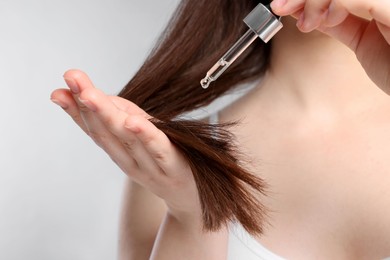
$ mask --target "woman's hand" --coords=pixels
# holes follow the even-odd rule
[[[63,75],[70,89],[56,89],[51,96],[52,101],[61,106],[67,112],[86,134],[94,140],[129,177],[166,201],[171,214],[175,215],[194,216],[201,211],[196,187],[190,167],[165,134],[158,129],[147,119],[151,117],[132,102],[116,96],[107,96],[101,91],[95,88],[86,74],[77,70],[69,70]]]
[[[273,11],[277,14],[282,16],[291,15],[298,19],[297,26],[303,32],[308,32],[317,29],[337,39],[345,44],[356,53],[358,59],[373,82],[388,94],[390,94],[390,1],[386,0],[274,0],[271,4]]]

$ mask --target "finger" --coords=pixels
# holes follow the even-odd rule
[[[78,106],[81,116],[88,131],[88,135],[94,140],[96,144],[105,149],[109,144],[107,141],[111,139],[116,139],[112,135],[100,121],[92,111],[96,109],[94,105],[87,100],[81,100],[80,95],[83,91],[90,90],[94,90],[95,88],[92,82],[86,74],[80,70],[76,70],[72,69],[65,72],[63,77],[71,91],[74,99]]]
[[[181,153],[176,149],[174,145],[164,133],[160,130],[151,122],[145,118],[141,116],[132,116],[127,118],[125,123],[126,127],[132,130],[136,135],[142,143],[146,149],[157,163],[168,175],[175,176],[186,174],[190,171],[189,167]]]
[[[301,9],[297,11],[290,15],[292,16],[292,17],[298,20],[301,16],[304,11],[304,9]]]
[[[332,0],[330,5],[326,16],[323,24],[325,25],[323,26],[332,27],[338,25],[341,23],[348,17],[349,13],[338,1],[336,1]]]
[[[91,135],[85,124],[83,119],[81,117],[80,112],[71,92],[66,89],[59,89],[52,92],[51,99],[55,101],[60,103],[60,105],[64,106],[64,109],[80,127],[86,134]],[[123,171],[129,175],[129,176],[136,177],[138,173],[137,171],[136,163],[129,160],[128,154],[119,147],[114,147],[116,142],[110,142],[112,146],[108,147],[103,147],[103,144],[98,145],[106,151],[109,156],[121,169]],[[122,161],[126,161],[126,164],[118,163]]]
[[[305,4],[304,11],[299,20],[297,24],[299,29],[303,32],[310,32],[319,27],[322,22],[324,19],[328,10],[330,4],[330,0],[316,0],[314,1],[307,1]]]
[[[108,102],[105,94],[95,88],[89,77],[83,72],[79,70],[69,70],[64,74],[64,78],[75,96],[83,119],[88,129],[90,137],[109,154],[114,157],[116,151],[120,153],[123,159],[118,159],[117,163],[121,165],[125,168],[127,172],[135,165],[141,172],[146,173],[135,177],[143,182],[152,180],[161,175],[157,166],[137,140],[132,138],[128,130],[124,134],[123,122],[119,128],[118,120],[122,120],[120,112],[112,103]],[[100,93],[100,98],[105,97],[101,101],[93,100],[97,96],[92,94]],[[111,104],[111,110],[103,106]],[[129,104],[126,109],[132,109]],[[123,136],[118,136],[119,132]],[[126,153],[127,157],[122,154]],[[98,109],[99,107],[103,109]]]
[[[64,100],[64,91],[69,91],[66,89],[57,89],[52,92],[50,97],[51,101],[58,105],[65,110],[68,109],[68,105]]]
[[[89,88],[94,88],[94,86],[87,74],[80,70],[74,69],[70,69],[65,72],[63,76],[66,82],[68,82],[72,84],[68,84],[72,92],[72,93],[77,95],[81,93],[84,89]]]
[[[306,0],[275,0],[271,2],[271,7],[274,13],[281,16],[284,16],[292,14],[298,11],[304,7],[305,1]]]
[[[69,114],[77,125],[86,133],[88,134],[88,130],[82,118],[81,117],[79,109],[72,95],[68,89],[56,89],[51,95],[51,100],[61,106],[67,114]]]
[[[80,97],[81,92],[87,89],[94,89],[94,86],[85,73],[77,70],[68,70],[64,75],[64,79],[69,87],[72,94],[74,100],[77,104],[81,116],[87,129],[88,135],[94,140],[96,144],[103,148],[107,146],[104,142],[111,137],[109,133],[105,128],[103,124],[99,121],[93,113],[94,108],[89,104],[87,100],[81,100]]]
[[[99,118],[95,116],[89,115],[87,119],[85,117],[82,121],[86,122],[87,129],[87,133],[94,142],[107,153],[110,158],[118,165],[123,172],[133,179],[139,183],[143,184],[144,180],[142,170],[138,167],[138,163],[136,161],[128,152],[122,141],[118,139],[118,137],[112,134],[99,119]],[[84,105],[87,107],[87,104]]]
[[[319,30],[337,39],[346,45],[355,52],[356,52],[362,36],[366,29],[367,29],[368,23],[367,21],[361,18],[357,17],[353,15],[349,15],[342,23],[336,26],[332,27],[326,27],[320,26]]]
[[[64,78],[70,89],[73,97],[78,106],[80,113],[87,130],[87,133],[99,147],[101,147],[122,170],[130,176],[136,179],[140,178],[136,174],[138,171],[138,166],[135,160],[131,157],[130,157],[125,148],[118,138],[110,132],[95,114],[93,113],[94,107],[88,100],[83,100],[79,97],[83,91],[90,90],[95,90],[92,82],[86,74],[78,70],[69,70],[64,74]]]
[[[389,86],[389,78],[388,73],[390,70],[389,62],[390,56],[389,44],[378,28],[378,23],[374,20],[370,21],[357,17],[353,15],[349,15],[346,20],[339,25],[334,27],[321,28],[320,30],[334,38],[337,39],[346,45],[355,52],[356,56],[361,63],[367,74],[375,84],[388,94],[390,93]],[[379,66],[371,66],[375,63]],[[383,69],[378,70],[378,67]]]
[[[83,71],[72,69],[65,72],[63,76],[65,81],[68,86],[77,105],[82,119],[87,129],[87,134],[94,140],[97,145],[106,150],[106,144],[99,142],[104,140],[99,137],[99,132],[108,132],[103,130],[104,126],[98,122],[92,113],[90,108],[86,106],[85,102],[81,102],[80,97],[80,93],[84,90],[90,88],[94,88],[93,84],[87,75]],[[104,136],[105,137],[109,136],[106,133]]]
[[[365,0],[339,0],[342,5],[351,13],[363,18],[367,16],[371,16],[374,19],[385,25],[390,26],[390,1],[386,0],[373,0],[369,1]]]
[[[128,153],[136,162],[141,171],[146,173],[144,178],[152,178],[156,179],[161,173],[161,168],[156,163],[149,153],[131,130],[125,127],[125,122],[129,115],[118,109],[101,90],[89,88],[91,89],[86,89],[81,93],[80,98],[86,105],[91,107],[95,115],[110,133],[118,138]]]
[[[92,110],[90,115],[89,113],[88,116],[84,116],[83,120],[86,125],[87,133],[94,142],[107,153],[112,160],[120,167],[122,171],[139,182],[142,182],[143,178],[142,177],[141,170],[138,166],[138,164],[134,158],[129,155],[128,151],[122,142],[116,136],[112,134],[100,120],[97,116],[92,114]],[[81,99],[80,103],[81,102],[85,102],[84,105],[89,110],[90,103]]]
[[[65,81],[70,89],[78,106],[81,113],[82,118],[88,119],[88,114],[92,113],[91,112],[90,109],[83,104],[79,99],[79,96],[82,91],[89,88],[95,88],[92,82],[86,74],[80,70],[75,69],[71,69],[71,70],[66,71],[63,76]]]

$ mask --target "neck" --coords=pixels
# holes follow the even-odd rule
[[[338,113],[348,110],[355,110],[359,105],[362,110],[379,101],[383,102],[387,96],[368,77],[356,58],[355,54],[342,44],[335,40],[318,32],[303,34],[296,29],[295,22],[291,17],[283,20],[285,27],[274,39],[271,60],[271,66],[263,81],[260,91],[266,99],[275,105],[279,103],[282,107],[296,108],[302,111],[313,113],[326,110]]]

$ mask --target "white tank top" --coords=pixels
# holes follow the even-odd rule
[[[275,254],[269,250],[265,247],[252,236],[243,228],[241,224],[237,223],[232,223],[229,229],[228,250],[228,255],[227,259],[230,260],[283,260],[283,258]]]

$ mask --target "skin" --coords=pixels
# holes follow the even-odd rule
[[[390,223],[390,188],[390,165],[387,157],[390,153],[390,97],[385,93],[390,93],[390,2],[381,0],[341,0],[337,1],[319,0],[282,0],[271,4],[273,9],[279,15],[295,17],[298,21],[285,17],[284,22],[286,28],[275,37],[270,69],[258,88],[220,113],[223,121],[240,118],[246,120],[233,131],[239,138],[239,147],[260,164],[248,166],[265,178],[272,188],[272,192],[264,201],[272,210],[271,224],[262,238],[256,238],[274,252],[288,258],[309,259],[348,259],[353,258],[370,259],[390,256]],[[119,254],[119,259],[179,259],[226,259],[227,233],[226,229],[213,233],[202,233],[199,201],[191,172],[187,164],[165,135],[151,124],[146,113],[129,101],[106,95],[94,87],[89,77],[79,70],[70,70],[63,74],[69,88],[55,90],[51,96],[52,101],[61,106],[73,119],[113,160],[129,178],[124,195]],[[161,226],[156,238],[157,228],[161,222]]]

